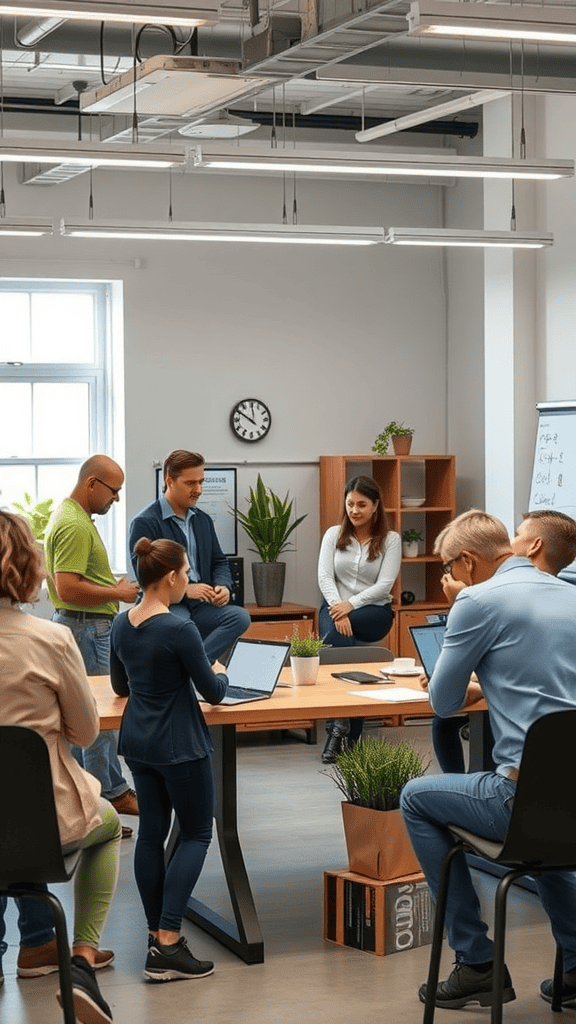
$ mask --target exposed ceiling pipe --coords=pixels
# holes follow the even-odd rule
[[[15,40],[18,47],[29,49],[36,49],[38,43],[66,21],[66,18],[50,17],[46,17],[39,19],[34,19],[29,21],[19,29],[15,31]]]

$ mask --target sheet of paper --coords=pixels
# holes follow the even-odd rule
[[[389,702],[427,701],[427,697],[426,693],[412,689],[403,687],[395,687],[387,689],[376,689],[357,691],[350,691],[350,694],[382,701]]]

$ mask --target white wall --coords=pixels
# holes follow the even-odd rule
[[[0,241],[0,272],[4,276],[121,279],[125,291],[126,501],[128,519],[153,496],[153,462],[175,446],[201,450],[209,462],[237,464],[259,460],[239,472],[239,497],[247,493],[260,468],[265,482],[282,495],[289,489],[298,514],[309,513],[296,535],[297,551],[288,555],[286,600],[317,602],[316,562],[319,539],[317,461],[319,454],[366,452],[389,419],[403,420],[416,429],[414,451],[433,454],[446,451],[446,315],[442,255],[424,250],[416,253],[388,246],[345,249],[251,245],[85,241],[50,236],[33,241],[18,239]],[[438,225],[440,189],[430,186],[302,181],[298,186],[300,223]],[[281,219],[282,182],[265,178],[240,178],[174,176],[174,219],[270,221]],[[94,173],[95,215],[100,218],[165,219],[168,193],[168,175],[99,172]],[[55,188],[18,186],[8,171],[8,215],[39,214],[87,219],[88,174]],[[233,439],[228,422],[230,410],[239,397],[260,396],[272,410],[273,426],[267,438],[254,448]],[[144,269],[134,269],[133,260],[144,259]]]

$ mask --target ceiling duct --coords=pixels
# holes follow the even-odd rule
[[[272,79],[241,74],[242,66],[241,61],[174,56],[156,56],[136,66],[136,83],[133,70],[124,73],[107,84],[85,93],[80,98],[80,109],[86,112],[133,113],[135,97],[138,113],[149,115],[164,113],[183,116],[200,115],[233,102],[268,86]]]

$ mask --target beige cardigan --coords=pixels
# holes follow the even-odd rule
[[[99,812],[100,783],[80,767],[70,752],[70,743],[84,747],[89,746],[99,734],[99,722],[95,702],[90,689],[82,659],[74,639],[67,627],[26,614],[7,599],[0,598],[0,724],[28,726],[42,735],[48,745],[61,841],[65,845],[86,835],[102,822]]]

